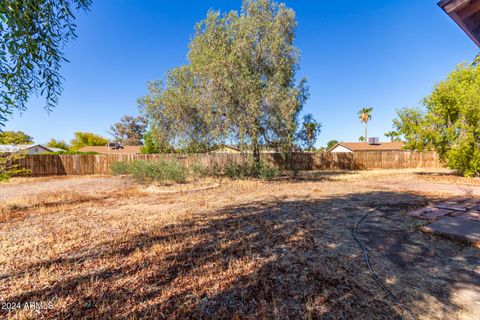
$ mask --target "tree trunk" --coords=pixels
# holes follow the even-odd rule
[[[368,122],[365,122],[365,140],[368,144]]]
[[[258,138],[257,137],[253,137],[252,141],[253,157],[254,162],[253,165],[253,174],[254,176],[258,176],[259,172],[261,158],[260,160],[260,151],[259,147]]]

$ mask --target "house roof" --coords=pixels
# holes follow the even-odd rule
[[[228,148],[226,149],[232,149],[238,151],[240,151],[240,148],[238,146],[234,145],[228,145],[224,144],[223,145],[219,145],[216,147],[216,151],[218,149]]]
[[[331,151],[338,146],[342,146],[352,151],[384,151],[401,150],[403,146],[403,142],[383,142],[378,144],[372,145],[366,142],[339,142],[327,151]]]
[[[141,146],[124,146],[121,148],[117,149],[113,149],[109,148],[106,146],[86,146],[81,148],[77,151],[84,152],[95,152],[101,154],[137,154],[141,153]]]
[[[12,144],[7,144],[9,145],[0,145],[0,152],[9,153],[14,153],[29,149],[36,147],[39,147],[52,152],[65,151],[65,150],[58,148],[52,148],[39,144],[20,144],[16,145]]]
[[[6,144],[4,145],[0,145],[0,152],[11,153],[13,153],[21,151],[29,148],[35,146],[33,145],[20,144],[18,145],[10,144]]]
[[[480,0],[443,0],[437,3],[453,21],[454,20],[461,29],[480,47]]]

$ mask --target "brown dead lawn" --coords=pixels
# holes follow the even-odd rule
[[[22,309],[9,313],[0,309],[0,315],[8,318],[177,319],[399,319],[405,316],[375,283],[368,272],[360,249],[351,236],[350,229],[368,210],[377,209],[359,226],[358,235],[367,246],[373,266],[382,280],[420,319],[476,319],[480,309],[478,304],[468,302],[468,295],[480,288],[480,251],[462,244],[420,233],[417,228],[424,223],[406,216],[407,211],[440,198],[437,194],[420,194],[382,188],[382,181],[413,179],[424,182],[439,172],[400,171],[321,172],[281,178],[276,181],[202,181],[181,185],[148,187],[117,179],[89,177],[94,193],[85,188],[69,190],[68,182],[75,184],[78,178],[64,178],[58,190],[51,186],[48,193],[36,192],[51,182],[47,179],[14,181],[11,188],[30,188],[33,195],[14,197],[5,185],[0,190],[8,193],[0,205],[0,302],[20,302]],[[51,302],[53,307],[38,311],[23,309],[25,302]]]

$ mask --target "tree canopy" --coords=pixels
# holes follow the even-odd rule
[[[296,81],[296,75],[299,65],[299,53],[294,43],[296,25],[295,12],[284,5],[270,0],[245,0],[240,12],[234,11],[223,13],[216,11],[208,12],[207,17],[196,26],[196,31],[189,47],[188,64],[177,68],[168,73],[165,83],[157,82],[150,83],[149,88],[150,94],[138,100],[148,116],[151,128],[157,132],[157,137],[167,144],[182,148],[192,145],[202,145],[208,147],[228,141],[235,141],[244,149],[251,150],[258,162],[260,146],[267,145],[290,150],[294,144],[298,122],[298,115],[308,95],[304,80]]]
[[[321,131],[321,124],[314,118],[312,114],[307,114],[303,117],[303,121],[300,127],[300,130],[298,134],[298,138],[303,148],[308,151],[311,151],[315,149],[314,146],[316,142]]]
[[[66,43],[76,37],[76,30],[74,10],[82,9],[87,10],[92,0],[5,0],[0,2],[0,127],[7,119],[7,115],[12,113],[13,109],[25,110],[30,96],[34,94],[40,94],[45,96],[46,102],[45,109],[50,110],[57,104],[59,96],[62,90],[62,79],[60,72],[62,62],[66,60],[63,53],[63,49]]]
[[[480,65],[475,64],[461,64],[443,81],[439,82],[434,88],[432,93],[423,100],[423,108],[405,108],[397,111],[398,116],[394,121],[394,128],[406,138],[406,147],[417,150],[436,149],[448,166],[467,176],[480,176]]]
[[[401,141],[400,136],[401,134],[399,132],[392,130],[393,131],[389,131],[384,134],[385,137],[389,138],[391,142],[396,142]]]
[[[110,133],[116,141],[120,142],[125,145],[139,146],[143,144],[143,137],[145,133],[147,125],[147,121],[143,116],[139,116],[135,117],[128,115],[124,115],[121,120],[110,127]]]
[[[46,144],[47,147],[55,148],[59,148],[65,150],[65,151],[69,151],[70,147],[64,140],[57,140],[53,138],[51,138]]]
[[[329,150],[337,144],[338,144],[338,141],[336,140],[330,140],[327,144],[326,148],[327,152]]]
[[[74,135],[75,136],[73,140],[71,140],[71,149],[73,150],[77,150],[85,146],[104,146],[108,143],[108,139],[96,134],[87,132],[75,132]]]
[[[33,142],[33,137],[30,136],[21,131],[2,131],[4,132],[0,132],[0,144],[32,144]]]

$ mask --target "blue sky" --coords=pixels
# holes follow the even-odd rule
[[[390,130],[396,108],[418,105],[422,98],[428,94],[436,82],[442,79],[462,61],[471,61],[479,50],[457,26],[436,5],[437,0],[350,0],[340,1],[318,0],[285,0],[286,4],[295,10],[299,24],[296,43],[303,55],[299,77],[307,76],[311,96],[304,109],[304,113],[312,113],[323,125],[318,145],[325,145],[328,140],[355,141],[363,134],[363,127],[356,116],[360,107],[371,106],[375,109],[369,127],[369,135],[384,138],[383,134]],[[52,138],[70,140],[75,131],[88,131],[107,136],[109,126],[125,114],[137,114],[136,98],[146,94],[146,81],[163,79],[166,71],[186,62],[187,45],[193,33],[194,25],[204,17],[209,8],[227,10],[240,8],[241,0],[164,0],[95,0],[89,14],[79,13],[77,22],[79,38],[67,46],[66,54],[71,63],[65,63],[62,73],[65,78],[63,95],[57,108],[49,114],[42,109],[42,101],[33,98],[28,110],[21,115],[17,113],[7,122],[5,130],[21,130],[33,136],[36,143],[43,143]]]

